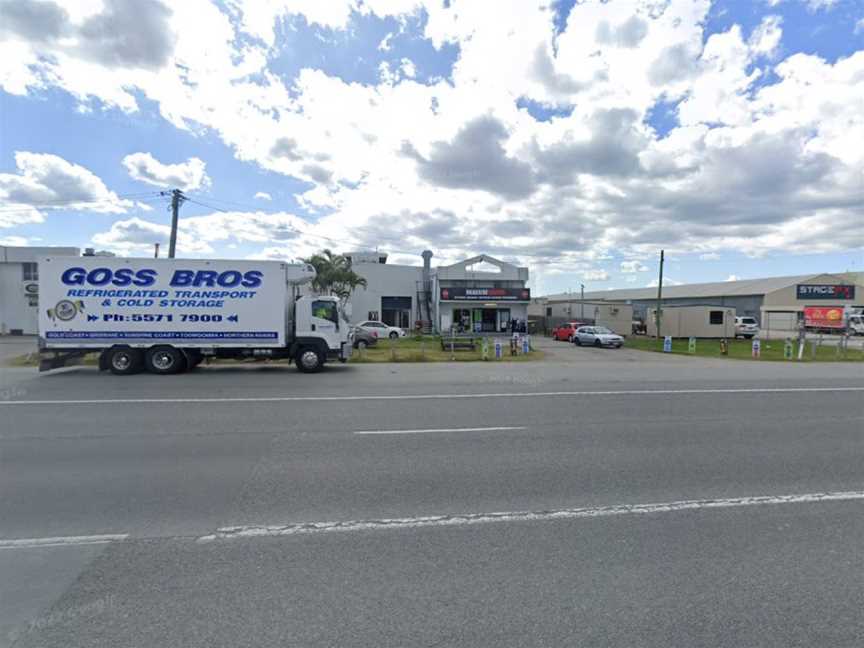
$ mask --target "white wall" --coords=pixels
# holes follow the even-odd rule
[[[79,248],[65,247],[12,247],[0,246],[0,334],[7,334],[13,330],[20,330],[25,334],[37,334],[39,306],[30,306],[30,300],[24,292],[23,263],[35,262],[42,256],[78,256],[80,252]]]

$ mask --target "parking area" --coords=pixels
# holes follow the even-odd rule
[[[648,359],[643,351],[627,348],[626,344],[621,348],[595,347],[577,346],[571,343],[563,341],[557,341],[549,337],[537,335],[532,337],[532,344],[537,348],[543,351],[548,361],[567,362],[600,362],[607,363],[644,362]],[[659,357],[650,359],[673,363],[682,362],[683,358],[656,354]]]

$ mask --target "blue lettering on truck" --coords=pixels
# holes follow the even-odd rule
[[[129,268],[122,268],[115,270],[105,267],[96,268],[89,271],[80,267],[70,267],[61,274],[61,282],[66,285],[82,285],[101,286],[112,285],[120,287],[131,286],[146,287],[154,284],[158,274],[157,270],[148,268],[136,270]],[[175,271],[170,282],[171,287],[217,287],[230,288],[240,286],[247,288],[256,288],[262,285],[263,272],[256,270],[247,271],[229,270],[219,272],[212,270],[187,270],[181,269]]]
[[[242,273],[236,270],[228,270],[220,273],[212,270],[176,270],[170,282],[171,287],[212,287],[216,286],[229,288],[239,286],[250,288],[260,287],[262,281],[262,271],[253,270]]]
[[[61,282],[66,285],[84,285],[103,286],[110,284],[117,286],[126,286],[133,285],[141,287],[151,286],[155,283],[157,274],[156,269],[143,269],[135,271],[129,268],[122,268],[115,271],[107,267],[97,268],[89,271],[80,267],[70,267],[61,274]]]

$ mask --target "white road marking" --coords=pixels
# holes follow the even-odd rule
[[[864,491],[849,491],[806,494],[675,501],[663,503],[615,505],[542,511],[501,512],[350,521],[314,522],[279,525],[239,526],[218,528],[215,533],[199,537],[196,542],[208,542],[219,540],[321,533],[450,526],[462,526],[501,522],[546,521],[568,519],[591,518],[641,514],[654,514],[693,510],[728,508],[789,504],[802,504],[864,500]]]
[[[409,434],[436,433],[466,432],[503,431],[522,430],[527,429],[523,426],[496,426],[494,427],[479,427],[457,428],[421,429],[395,430],[374,430],[354,431],[353,434],[358,435],[386,435]]]
[[[0,539],[0,549],[16,549],[49,547],[66,546],[75,546],[99,544],[104,544],[123,540],[127,538],[128,534],[103,534],[99,535],[68,536],[18,539]]]
[[[322,396],[227,397],[152,398],[92,399],[0,400],[0,406],[91,405],[125,404],[252,403],[356,401],[427,400],[545,397],[571,396],[580,397],[615,396],[689,395],[752,394],[840,393],[847,392],[864,392],[864,386],[835,387],[761,388],[673,389],[647,390],[624,390],[517,392],[385,395],[349,396],[344,395]]]

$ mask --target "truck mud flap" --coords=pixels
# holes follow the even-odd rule
[[[40,355],[39,371],[43,372],[64,367],[68,361],[85,356],[85,352],[79,351],[72,351],[70,352],[53,352],[50,356]]]

